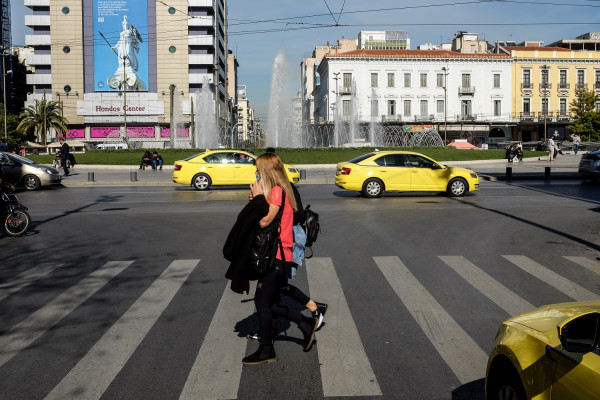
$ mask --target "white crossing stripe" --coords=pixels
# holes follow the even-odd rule
[[[600,262],[592,260],[586,257],[572,256],[564,256],[566,259],[580,265],[597,274],[600,274]]]
[[[535,306],[525,300],[503,285],[498,282],[488,274],[462,256],[438,256],[441,260],[453,269],[465,280],[480,292],[494,302],[511,316],[518,315],[536,308]]]
[[[111,279],[128,267],[134,261],[113,261],[107,263],[64,292],[14,327],[4,335],[0,336],[0,367],[20,351],[27,347],[91,296]]]
[[[15,277],[14,280],[0,284],[0,301],[26,286],[50,273],[50,272],[61,265],[44,263],[27,270]]]
[[[523,270],[560,291],[570,297],[577,301],[596,300],[600,298],[600,296],[569,280],[563,277],[551,270],[539,264],[525,256],[511,255],[503,255],[503,257]]]
[[[434,347],[462,384],[474,381],[484,377],[487,363],[487,355],[444,309],[427,290],[419,282],[398,257],[392,256],[390,257],[373,257],[376,263],[393,289],[412,315]]]
[[[241,361],[247,347],[247,341],[245,337],[241,338],[233,332],[233,328],[238,322],[254,312],[254,302],[243,296],[232,291],[228,284],[225,289],[196,359],[179,399],[236,399],[239,388],[243,365]],[[254,294],[256,282],[251,282],[250,293]]]
[[[318,343],[317,349],[320,365],[324,397],[361,396],[368,396],[383,395],[363,346],[340,283],[330,258],[315,257],[306,260],[306,264],[311,297],[329,304],[326,320],[326,326],[317,333]]]
[[[200,260],[175,260],[167,268],[117,322],[113,325],[68,374],[48,395],[45,399],[99,399],[155,323]]]

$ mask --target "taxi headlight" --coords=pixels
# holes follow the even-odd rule
[[[296,173],[299,171],[295,168],[288,168],[288,171],[292,173]]]

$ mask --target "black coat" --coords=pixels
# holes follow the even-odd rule
[[[250,250],[259,228],[259,221],[269,212],[269,205],[263,194],[254,198],[241,210],[234,225],[229,233],[223,249],[223,255],[231,263],[225,275],[226,278],[231,280],[231,290],[237,293],[249,292],[249,284],[250,278],[248,268],[248,259]]]

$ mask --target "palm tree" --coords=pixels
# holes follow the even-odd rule
[[[61,115],[61,108],[59,102],[49,101],[48,102],[45,97],[41,100],[35,100],[35,105],[30,105],[23,110],[19,116],[20,122],[17,129],[27,134],[31,131],[35,132],[36,138],[39,132],[41,139],[41,144],[45,146],[47,141],[47,135],[48,129],[53,129],[57,132],[68,132],[68,120]]]

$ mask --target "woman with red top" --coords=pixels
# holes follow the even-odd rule
[[[269,205],[268,212],[259,222],[261,229],[269,226],[275,219],[280,209],[283,193],[286,195],[280,225],[280,238],[283,249],[283,255],[279,248],[276,257],[275,268],[267,275],[257,281],[257,286],[254,300],[257,311],[261,335],[259,347],[257,351],[243,359],[242,363],[251,365],[277,361],[273,345],[273,318],[280,316],[288,319],[296,323],[304,335],[304,350],[308,351],[311,347],[314,340],[314,332],[318,323],[318,319],[306,317],[297,311],[280,302],[279,288],[287,285],[287,269],[285,263],[293,263],[292,247],[293,243],[293,222],[294,212],[297,208],[296,201],[282,161],[275,153],[265,153],[256,159],[257,177],[257,182],[250,185],[252,198],[263,194]]]

